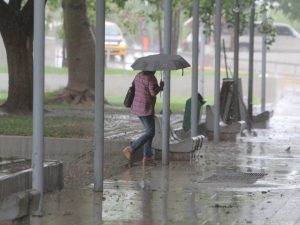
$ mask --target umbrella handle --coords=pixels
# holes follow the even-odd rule
[[[160,71],[160,75],[161,77],[160,82],[161,82],[163,77],[162,76],[162,71]],[[160,98],[161,96],[161,90],[160,92]]]
[[[161,98],[161,91],[162,93],[161,89],[159,92]],[[160,84],[162,80],[162,76],[160,82]],[[160,86],[159,85],[159,87],[160,87]]]

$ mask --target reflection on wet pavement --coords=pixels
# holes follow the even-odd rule
[[[270,129],[264,130],[257,130],[257,137],[240,137],[236,143],[225,142],[217,144],[209,143],[208,147],[199,153],[196,161],[190,162],[170,162],[169,166],[146,167],[136,166],[125,170],[120,174],[105,180],[103,193],[94,193],[92,189],[93,185],[82,189],[65,189],[58,193],[49,194],[45,196],[45,216],[41,218],[32,218],[32,225],[55,225],[96,225],[100,224],[109,225],[129,224],[134,225],[160,225],[164,224],[181,225],[241,225],[245,224],[266,225],[289,225],[300,224],[300,124],[300,106],[300,99],[291,96],[299,96],[300,90],[292,89],[278,104],[270,124]]]

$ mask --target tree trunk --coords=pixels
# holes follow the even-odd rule
[[[1,18],[0,26],[0,30],[6,50],[7,54],[9,81],[8,97],[5,103],[0,107],[9,112],[32,112],[33,90],[33,53],[32,55],[33,48],[32,44],[33,38],[33,1],[28,1],[26,5],[22,9],[15,5],[6,5],[1,2],[0,9]],[[17,9],[21,10],[19,12],[13,11]]]
[[[159,17],[157,21],[158,34],[159,48],[159,52],[162,53],[163,53],[163,48],[162,33],[162,24],[161,17]],[[156,2],[156,9],[157,11],[161,11],[161,4],[160,2]]]
[[[179,35],[180,17],[181,13],[180,9],[178,9],[174,11],[172,19],[172,40],[171,53],[173,54],[177,54],[178,45],[179,41]]]
[[[33,65],[32,44],[32,40],[26,41],[27,37],[21,33],[18,37],[12,35],[10,36],[9,45],[6,44],[8,66],[9,82],[8,97],[6,101],[3,106],[6,111],[11,112],[27,112],[32,111],[33,87]],[[7,41],[4,35],[4,43],[8,42]]]
[[[68,103],[78,104],[92,101],[94,97],[95,61],[95,41],[92,35],[91,27],[88,21],[86,13],[86,0],[63,0],[64,27],[67,52],[69,75],[67,87],[64,89],[63,100]]]

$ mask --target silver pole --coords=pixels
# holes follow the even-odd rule
[[[215,79],[214,100],[214,135],[213,139],[215,143],[218,143],[220,138],[220,128],[219,124],[220,106],[220,66],[221,46],[221,0],[216,0],[216,3],[215,8],[216,6],[215,29]]]
[[[103,212],[102,214],[103,208],[103,201],[104,193],[94,192],[93,197],[93,203],[92,201],[93,209],[93,220],[92,224],[97,225],[102,225],[104,223],[102,219],[103,219]]]
[[[94,191],[103,191],[104,163],[104,86],[105,52],[105,47],[104,43],[105,37],[105,0],[97,0],[96,5],[96,34],[95,71],[95,110],[94,108],[95,116],[95,132],[94,137],[95,141],[94,164]]]
[[[164,81],[165,83],[163,95],[163,124],[162,145],[162,164],[164,165],[168,165],[169,163],[169,159],[168,155],[169,151],[169,140],[170,118],[170,70],[166,70],[165,72],[164,70]],[[164,3],[164,9],[165,13],[164,18],[164,53],[167,54],[171,54],[171,32],[172,22],[171,24],[172,18],[172,0],[165,0]]]
[[[198,64],[199,44],[199,0],[193,0],[193,29],[192,50],[192,78],[191,109],[191,135],[192,137],[197,136],[198,132],[197,112],[198,104]]]
[[[34,31],[33,54],[33,133],[32,156],[32,188],[40,192],[39,206],[36,211],[33,212],[33,215],[40,216],[43,214],[43,208],[44,176],[43,172],[44,150],[44,72],[45,34],[45,29],[44,25],[45,19],[45,5],[44,1],[34,0]]]
[[[248,74],[249,72],[248,87],[248,114],[250,118],[250,120],[248,126],[248,130],[251,131],[252,124],[253,106],[253,78],[254,58],[254,40],[255,12],[255,0],[253,0],[251,8],[250,22],[250,26],[249,45],[249,67]]]
[[[160,196],[161,202],[160,200],[161,214],[161,225],[167,225],[168,223],[168,216],[169,218],[168,211],[168,200],[169,182],[169,167],[163,166],[161,171],[160,190],[161,198]]]
[[[235,121],[238,121],[240,119],[239,108],[239,92],[238,94],[239,86],[239,43],[240,23],[240,5],[239,0],[236,0],[235,3],[234,14],[235,12],[234,31],[234,117]]]
[[[203,23],[200,27],[200,35],[201,39],[200,46],[200,74],[199,72],[200,78],[200,86],[199,90],[203,97],[204,97],[205,93],[204,92],[204,75],[205,57],[205,47],[206,37],[204,33],[204,27]]]
[[[262,37],[262,65],[261,84],[261,112],[264,112],[265,110],[266,92],[266,65],[267,55],[267,51],[266,38],[267,40],[266,34],[263,34]],[[263,21],[266,21],[266,18],[267,16],[265,12],[263,15]]]

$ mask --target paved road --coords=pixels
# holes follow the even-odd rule
[[[45,76],[45,90],[48,91],[52,91],[57,90],[66,86],[68,81],[68,77],[64,75],[49,75]],[[8,89],[8,75],[6,74],[0,74],[0,91],[7,91]]]

